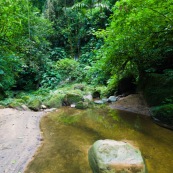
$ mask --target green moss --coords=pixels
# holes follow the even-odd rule
[[[37,98],[33,98],[28,104],[28,106],[31,110],[38,111],[40,110],[42,102]]]
[[[12,108],[16,108],[21,106],[21,105],[25,103],[25,101],[21,99],[13,99],[11,102],[11,104],[10,102],[8,106]]]
[[[64,94],[56,94],[52,96],[49,97],[51,98],[46,99],[44,102],[44,104],[50,108],[58,108],[62,106],[62,102],[64,98]]]
[[[21,97],[22,100],[26,102],[28,102],[30,99],[31,101],[31,97],[27,95],[25,95]]]
[[[65,105],[69,105],[75,103],[79,103],[77,102],[83,101],[83,99],[82,95],[81,95],[74,93],[67,93],[64,98],[63,103],[64,101]]]
[[[77,103],[76,106],[77,109],[85,109],[89,107],[89,103],[87,102],[83,102],[81,101]]]
[[[173,126],[173,104],[164,104],[166,105],[157,106],[152,108],[152,112],[154,117],[155,118],[161,121],[162,122],[167,124]]]

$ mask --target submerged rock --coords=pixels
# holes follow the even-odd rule
[[[93,173],[146,173],[145,165],[142,157],[140,151],[129,144],[125,142],[121,142],[112,140],[98,140],[93,144],[88,153],[88,157],[91,169],[92,169]]]
[[[107,104],[108,100],[107,98],[103,98],[102,100],[105,104],[106,102]]]

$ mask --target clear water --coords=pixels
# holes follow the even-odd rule
[[[168,130],[158,126],[151,121],[150,118],[135,114],[121,111],[118,111],[106,108],[89,109],[83,111],[72,108],[61,108],[58,112],[49,114],[50,115],[44,117],[41,122],[41,128],[44,135],[44,143],[33,160],[29,165],[25,173],[92,173],[88,164],[87,153],[90,146],[98,139],[110,139],[127,141],[140,149],[145,160],[147,167],[149,173],[173,173],[173,131]]]

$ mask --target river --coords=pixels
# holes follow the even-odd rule
[[[148,173],[173,173],[173,131],[161,127],[153,123],[150,118],[142,115],[127,112],[123,111],[119,111],[104,107],[99,107],[94,109],[80,110],[72,108],[63,108],[42,118],[41,125],[41,129],[43,132],[44,141],[42,147],[38,151],[32,162],[29,165],[25,173],[92,173],[88,163],[87,153],[90,146],[98,139],[112,139],[120,141],[126,141],[139,148],[145,161],[147,167]]]

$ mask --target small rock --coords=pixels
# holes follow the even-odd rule
[[[30,111],[30,110],[27,106],[23,104],[22,106],[21,104],[21,109],[25,111]]]
[[[75,104],[71,104],[70,106],[71,108],[75,108],[77,106]]]
[[[109,102],[116,102],[118,99],[118,97],[112,96],[111,95],[108,99]]]
[[[104,104],[103,100],[95,100],[94,103],[99,104]]]
[[[47,109],[48,108],[44,105],[41,105],[42,110],[43,109]]]
[[[43,111],[48,112],[52,112],[57,110],[57,108],[49,108],[51,109],[46,109]]]

